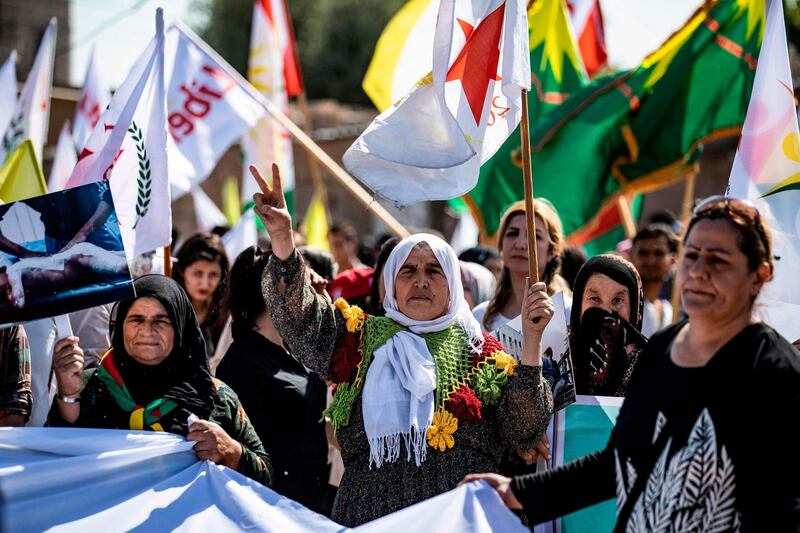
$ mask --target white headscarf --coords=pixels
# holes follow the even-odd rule
[[[435,362],[421,334],[442,331],[456,323],[465,331],[473,351],[480,354],[483,340],[480,324],[473,316],[464,298],[458,259],[452,248],[443,240],[433,235],[424,233],[410,236],[402,240],[388,257],[383,272],[385,290],[384,305],[386,316],[411,330],[398,332],[375,351],[365,381],[362,399],[362,408],[365,430],[370,446],[370,465],[375,464],[380,467],[384,461],[393,462],[399,457],[401,435],[405,441],[409,461],[412,449],[417,467],[425,460],[427,448],[425,440],[427,430],[433,418],[435,390],[437,382]],[[435,319],[424,321],[411,319],[400,311],[395,294],[395,278],[413,248],[424,242],[429,246],[442,268],[448,282],[450,300],[445,314]]]

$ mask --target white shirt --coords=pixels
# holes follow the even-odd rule
[[[659,299],[662,306],[662,314],[660,318],[655,305],[647,299],[644,300],[643,319],[641,333],[648,338],[658,331],[668,326],[672,323],[672,317],[673,311],[670,301],[663,299]]]

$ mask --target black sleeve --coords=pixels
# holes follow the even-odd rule
[[[586,456],[550,471],[514,477],[511,485],[513,493],[522,504],[530,524],[548,521],[603,501],[615,496],[614,444],[614,433],[605,449]]]

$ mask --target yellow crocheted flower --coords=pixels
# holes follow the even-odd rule
[[[339,298],[333,303],[342,314],[346,321],[346,328],[348,332],[353,333],[361,329],[365,319],[365,315],[363,311],[360,307],[354,305],[352,306],[346,302],[343,298]]]
[[[497,351],[492,354],[496,367],[504,371],[507,376],[513,376],[515,368],[517,364],[516,359],[512,356],[506,353],[501,351]]]
[[[452,435],[458,428],[458,419],[441,407],[437,412],[434,413],[433,420],[427,431],[427,441],[430,446],[434,448],[438,448],[441,453],[454,446],[454,439]]]

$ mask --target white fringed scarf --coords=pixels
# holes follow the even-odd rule
[[[370,447],[370,466],[396,461],[400,454],[400,438],[404,439],[410,462],[412,450],[417,467],[426,459],[426,432],[433,419],[435,393],[437,382],[435,362],[421,334],[445,330],[454,323],[459,324],[467,334],[473,351],[480,353],[483,341],[480,324],[473,316],[464,298],[458,259],[452,248],[439,237],[424,233],[410,236],[401,241],[387,259],[383,272],[383,279],[386,291],[383,303],[387,317],[408,328],[395,334],[376,350],[366,375],[362,398],[362,411],[365,430]],[[424,321],[414,320],[400,312],[394,290],[396,276],[413,248],[423,242],[427,244],[440,264],[448,281],[450,300],[445,314],[432,320]]]

